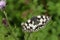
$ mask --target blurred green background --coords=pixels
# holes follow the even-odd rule
[[[47,4],[45,4],[49,7],[47,7],[48,11],[48,13],[51,17],[52,15],[52,17],[48,24],[43,28],[36,32],[31,33],[25,32],[22,31],[21,21],[22,22],[23,22],[32,17],[33,16],[44,14],[45,14],[45,10],[46,11],[43,7],[43,4],[42,3],[44,0],[6,0],[7,4],[5,8],[5,10],[7,14],[8,19],[10,26],[5,26],[2,19],[5,18],[4,13],[0,11],[0,40],[60,40],[60,0],[46,0],[44,1],[47,1]],[[30,35],[29,36],[29,34],[30,34]]]

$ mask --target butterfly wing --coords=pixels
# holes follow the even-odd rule
[[[39,16],[32,17],[32,18],[28,20],[24,23],[21,24],[23,28],[24,31],[31,32],[37,31],[41,28],[45,26],[45,25],[50,19],[50,17],[45,15],[37,15]]]

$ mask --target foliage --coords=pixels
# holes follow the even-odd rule
[[[10,25],[10,28],[9,26],[5,26],[2,22],[3,20],[1,19],[5,18],[5,17],[2,11],[0,11],[0,40],[60,40],[60,1],[59,0],[55,1],[57,0],[47,0],[48,12],[48,13],[51,17],[51,19],[47,25],[43,28],[36,32],[31,33],[25,32],[22,31],[21,21],[22,22],[23,22],[32,17],[33,16],[40,15],[45,14],[43,13],[47,10],[43,9],[43,7],[42,0],[6,0],[7,2],[7,6],[6,4],[5,10],[7,13],[8,20]],[[29,35],[30,33],[30,37]],[[39,4],[39,2],[40,2],[40,3]]]

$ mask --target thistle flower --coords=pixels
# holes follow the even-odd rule
[[[6,0],[0,0],[0,9],[3,9],[6,5]]]

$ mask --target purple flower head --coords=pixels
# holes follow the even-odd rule
[[[1,0],[0,3],[0,9],[3,9],[6,5],[6,0]]]

